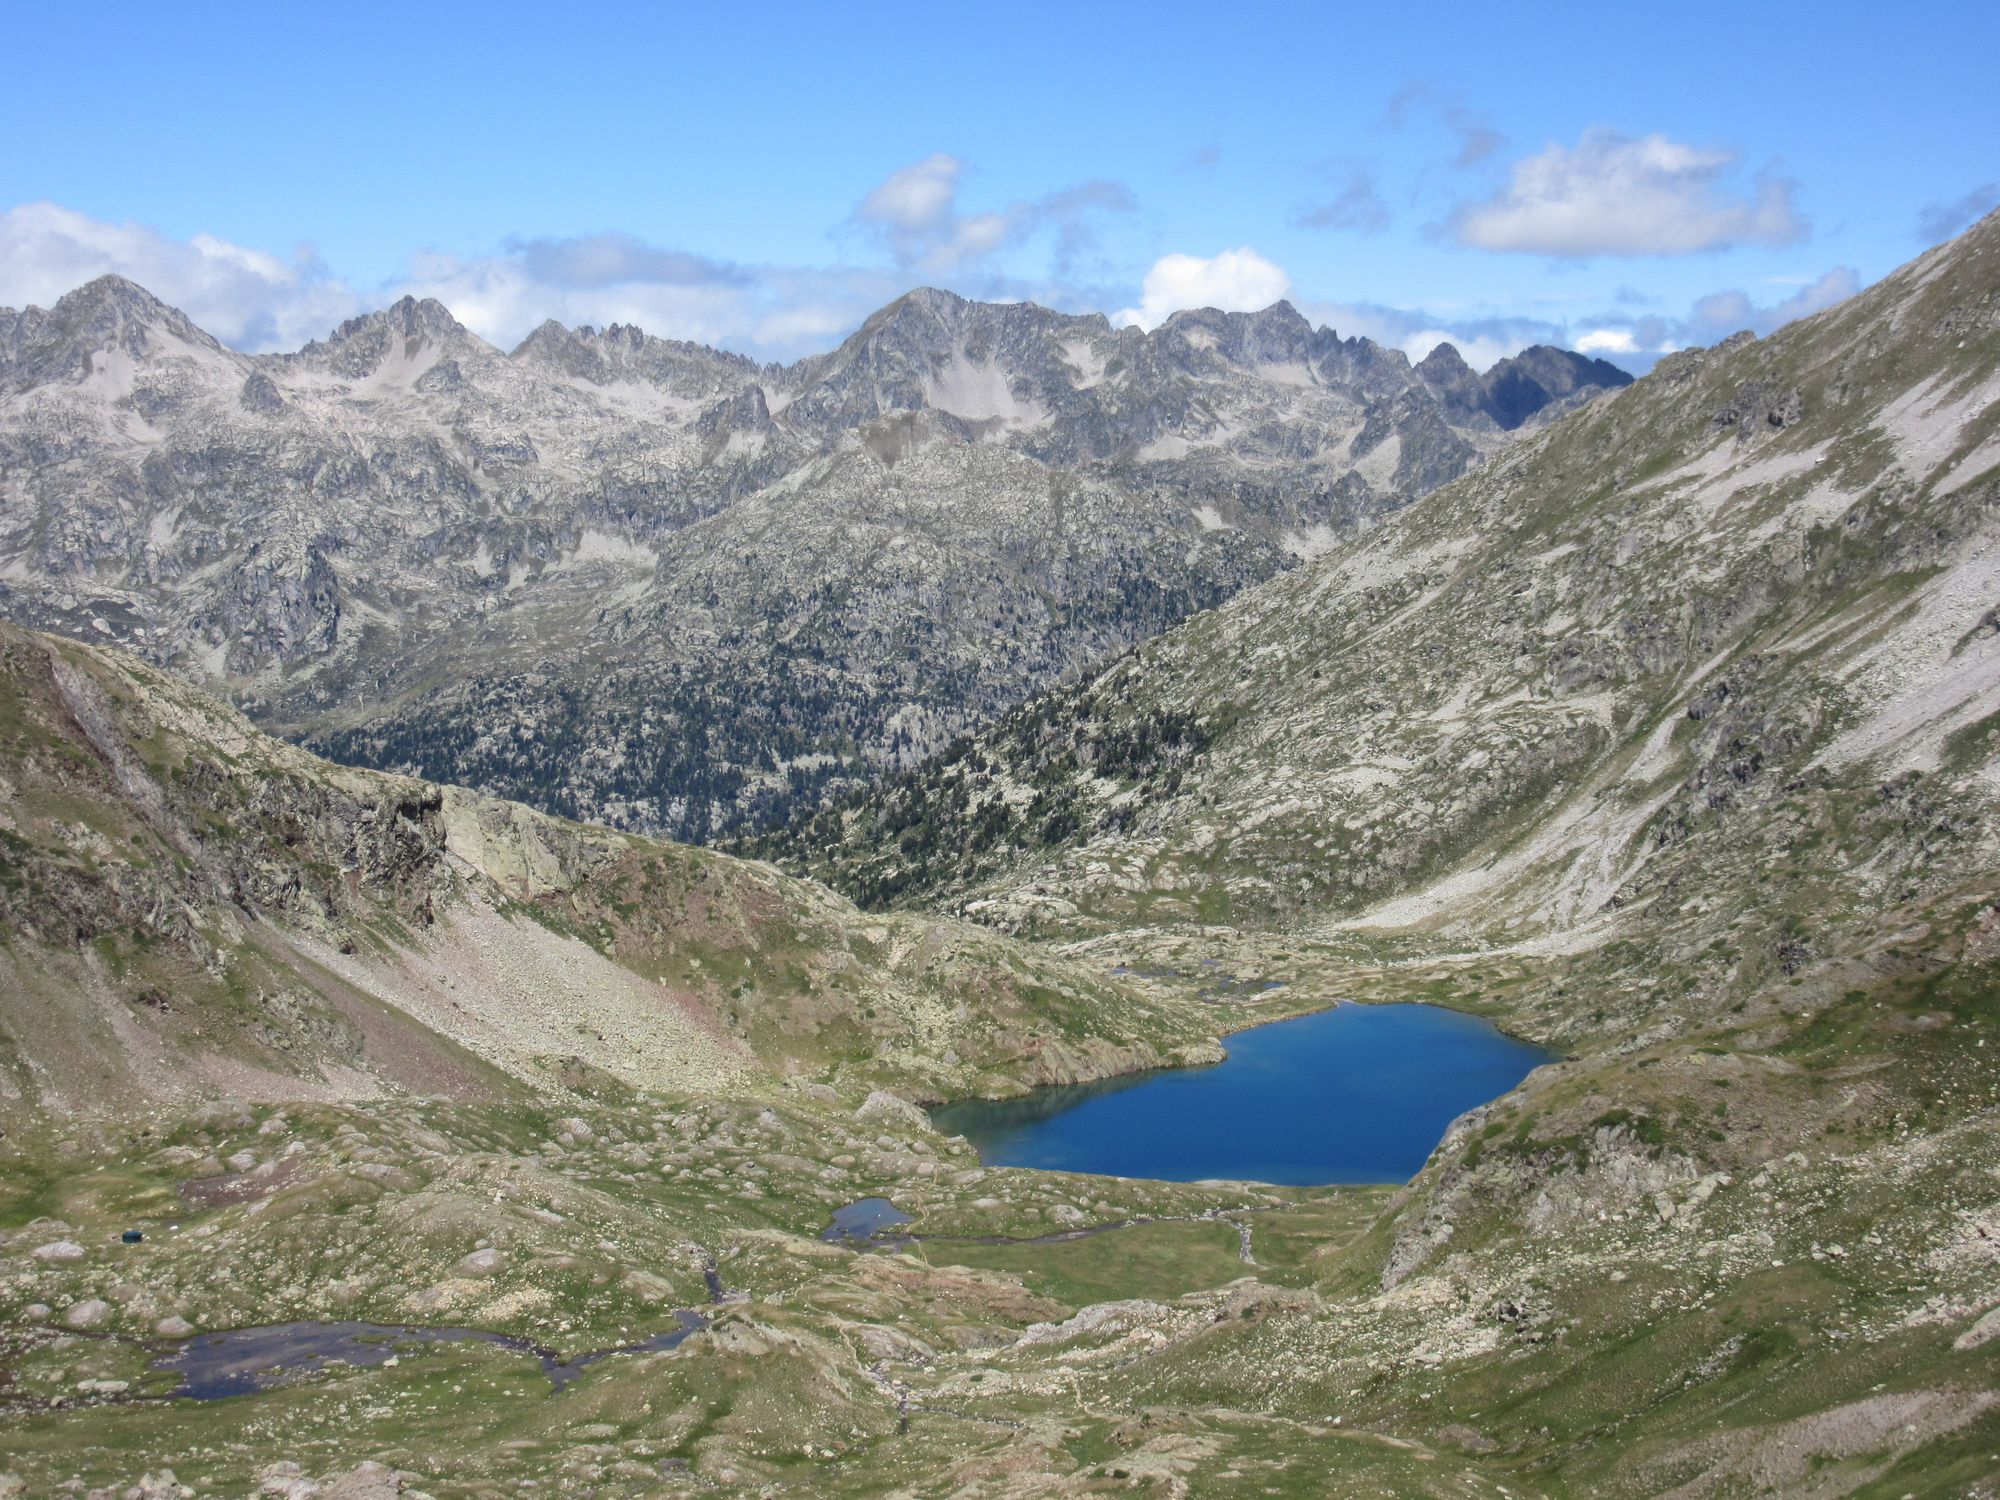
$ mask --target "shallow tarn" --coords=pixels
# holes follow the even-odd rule
[[[987,1164],[1177,1181],[1236,1180],[1301,1185],[1402,1182],[1420,1170],[1453,1118],[1508,1091],[1556,1054],[1506,1035],[1484,1019],[1432,1006],[1342,1004],[1330,1010],[1246,1030],[1227,1039],[1228,1058],[1210,1068],[1155,1071],[1083,1085],[1044,1089],[1016,1099],[961,1101],[931,1111],[938,1130],[969,1138]]]
[[[872,1195],[835,1209],[828,1227],[822,1234],[822,1239],[829,1242],[867,1242],[899,1226],[912,1222],[911,1216],[901,1211],[888,1199]]]
[[[691,1309],[677,1312],[678,1327],[630,1344],[581,1354],[565,1360],[554,1351],[523,1338],[481,1329],[340,1321],[287,1323],[213,1332],[192,1338],[155,1362],[158,1369],[179,1373],[183,1383],[169,1394],[197,1400],[219,1399],[290,1384],[340,1366],[386,1365],[425,1344],[467,1341],[487,1343],[535,1358],[557,1391],[587,1367],[615,1354],[659,1352],[674,1348],[707,1322]]]

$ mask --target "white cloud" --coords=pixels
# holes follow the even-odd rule
[[[1732,190],[1723,180],[1736,160],[1730,152],[1687,146],[1657,133],[1636,139],[1593,127],[1573,149],[1556,143],[1514,164],[1506,188],[1487,200],[1460,208],[1454,222],[1460,241],[1479,248],[1567,257],[1682,254],[1745,243],[1782,244],[1798,240],[1807,230],[1793,203],[1794,185],[1784,179],[1761,177],[1748,194]]]
[[[502,348],[510,348],[546,318],[570,325],[634,324],[652,333],[777,359],[822,349],[908,287],[893,273],[857,269],[715,267],[710,275],[688,275],[693,258],[654,249],[612,272],[587,245],[571,280],[560,269],[570,262],[569,242],[540,242],[536,253],[518,245],[499,255],[464,258],[434,253],[413,257],[408,276],[384,294],[437,297],[469,328]]]
[[[1847,267],[1835,267],[1802,286],[1798,292],[1772,305],[1758,305],[1742,290],[1721,291],[1697,300],[1686,325],[1697,336],[1723,334],[1747,328],[1763,336],[1790,322],[1833,306],[1856,294],[1862,285],[1857,271]]]
[[[1850,267],[1835,267],[1815,277],[1768,278],[1776,283],[1798,287],[1792,294],[1772,303],[1760,303],[1739,288],[1719,291],[1697,299],[1683,317],[1651,314],[1627,319],[1614,314],[1601,314],[1577,334],[1573,345],[1579,352],[1611,356],[1627,368],[1641,373],[1662,357],[1689,345],[1709,345],[1743,328],[1762,337],[1771,334],[1789,323],[1840,303],[1860,290],[1860,276]]]
[[[1916,231],[1918,237],[1927,243],[1934,244],[1953,237],[2000,206],[2000,184],[1988,182],[1975,187],[1959,198],[1926,205],[1918,217]]]
[[[1638,345],[1632,330],[1625,328],[1596,328],[1583,333],[1575,342],[1574,347],[1577,352],[1596,355],[1609,354],[1632,354],[1638,352]]]
[[[958,179],[963,169],[962,161],[947,153],[935,153],[928,158],[896,171],[866,195],[856,211],[858,217],[908,232],[925,232],[948,220],[954,214]]]
[[[1370,303],[1301,302],[1298,309],[1313,323],[1333,328],[1344,337],[1363,336],[1386,348],[1401,349],[1413,363],[1423,360],[1439,343],[1450,342],[1471,367],[1482,372],[1498,361],[1537,343],[1567,345],[1570,335],[1566,324],[1539,317],[1454,313],[1440,309],[1405,309]]]
[[[941,276],[983,260],[1046,229],[1055,231],[1057,263],[1068,261],[1090,242],[1093,218],[1100,213],[1130,211],[1132,194],[1120,184],[1098,181],[1070,186],[1035,200],[1012,201],[995,210],[967,213],[960,210],[959,189],[967,164],[949,153],[936,153],[891,174],[863,197],[852,213],[852,222],[881,241],[899,266],[929,276]]]
[[[290,260],[203,233],[181,242],[145,225],[105,222],[52,203],[30,203],[0,211],[0,306],[51,305],[74,288],[108,272],[124,275],[183,312],[226,344],[249,351],[294,350],[350,317],[407,295],[435,297],[474,333],[508,349],[547,317],[569,324],[634,323],[651,332],[783,359],[822,348],[907,287],[903,274],[865,268],[737,267],[613,234],[515,242],[482,257],[422,251],[409,259],[404,274],[379,287],[359,291],[303,252]]]
[[[1144,278],[1139,306],[1112,314],[1113,323],[1152,328],[1176,311],[1210,306],[1224,311],[1257,311],[1288,296],[1292,285],[1285,271],[1246,246],[1205,259],[1185,254],[1169,254],[1156,261]]]
[[[181,242],[141,223],[108,223],[50,202],[32,202],[0,210],[0,306],[49,305],[73,288],[105,274],[117,273],[139,283],[229,345],[250,350],[292,349],[361,309],[362,300],[350,286],[329,276],[311,252],[302,248],[289,261],[203,233]]]

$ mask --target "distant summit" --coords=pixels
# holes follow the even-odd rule
[[[1469,422],[1482,414],[1503,430],[1514,430],[1551,409],[1567,410],[1579,394],[1586,396],[1631,384],[1634,377],[1609,362],[1541,344],[1497,361],[1483,376],[1475,373],[1449,341],[1438,344],[1415,368],[1415,373],[1437,396],[1449,419]]]
[[[880,309],[834,349],[781,367],[617,324],[601,329],[544,322],[508,353],[487,344],[434,299],[403,298],[287,355],[238,355],[130,282],[106,277],[43,309],[0,313],[0,388],[29,396],[0,412],[0,458],[12,484],[0,544],[0,615],[114,643],[236,694],[263,722],[343,758],[483,787],[559,812],[703,841],[755,829],[927,754],[1031,694],[1329,547],[1341,536],[1482,463],[1521,425],[1627,383],[1621,371],[1552,351],[1473,378],[1440,350],[1415,371],[1402,352],[1312,325],[1288,302],[1250,313],[1188,309],[1149,331],[1024,303],[984,303],[921,287]]]

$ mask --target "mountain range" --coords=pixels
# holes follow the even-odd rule
[[[412,774],[328,763],[187,682],[177,616],[109,613],[114,595],[75,568],[69,635],[0,624],[0,1495],[1989,1496],[2000,1482],[2000,213],[1839,304],[1763,339],[1740,333],[1615,391],[1577,390],[1501,444],[1510,372],[1474,391],[1444,360],[1390,407],[1450,409],[1493,445],[1414,500],[1368,502],[1288,565],[1046,689],[926,758],[725,851],[585,824]],[[1550,1050],[1519,1085],[1458,1117],[1407,1184],[1284,1188],[992,1166],[915,1106],[1215,1060],[1236,1029],[1337,1004],[1447,1004]],[[955,352],[943,367],[956,415],[862,334],[851,388],[738,366],[740,382],[707,392],[713,357],[632,337],[536,335],[582,369],[687,383],[678,429],[717,479],[821,421],[843,436],[785,475],[690,522],[676,536],[758,515],[775,559],[815,508],[914,528],[863,472],[1061,475],[1065,505],[1160,463],[1208,465],[1207,493],[1160,478],[1151,503],[1210,505],[1227,526],[1173,533],[1296,541],[1307,514],[1277,506],[1289,475],[1348,465],[1300,415],[1326,386],[1218,377],[1218,452],[1061,468],[1027,451],[1091,424],[1040,419],[1057,399],[1010,379],[1007,411]],[[138,497],[93,508],[108,423],[135,445],[173,425],[142,369],[335,420],[385,367],[457,338],[418,303],[294,361],[243,361],[156,315],[90,331],[82,382],[49,385],[6,410],[75,556],[110,556]],[[350,585],[328,550],[330,711],[363,597],[388,672],[396,630],[426,653],[429,702],[485,702],[495,743],[527,721],[495,713],[409,562]],[[607,591],[629,532],[564,544],[542,562],[550,630],[597,589],[605,636],[538,658],[543,700],[587,706],[634,686],[581,675],[631,627]],[[1180,346],[1234,369],[1281,365],[1284,313],[1101,334],[1137,358]],[[253,562],[189,568],[186,596],[237,601],[273,648],[315,631],[317,589],[243,594]],[[911,298],[881,316],[990,350],[964,330],[1055,315]],[[404,455],[384,532],[447,500],[419,498],[442,428]],[[922,565],[881,618],[916,631],[952,601]],[[713,616],[778,569],[732,553]],[[1225,411],[1284,410],[1308,456]],[[57,600],[57,582],[11,561],[10,601]],[[535,472],[583,420],[532,434]],[[200,467],[162,437],[156,483]],[[1384,1098],[1434,1062],[1383,1068]]]
[[[341,759],[476,786],[563,814],[701,841],[761,829],[883,771],[907,767],[1034,692],[1302,560],[1484,460],[1517,435],[1630,378],[1608,363],[1535,347],[1478,375],[1446,344],[1413,367],[1401,352],[1313,327],[1286,303],[1252,314],[1187,311],[1148,333],[1087,317],[918,290],[878,312],[836,350],[780,368],[638,331],[541,325],[509,355],[475,337],[436,302],[406,299],[285,356],[233,352],[131,282],[106,276],[45,309],[0,310],[0,617],[123,646],[229,696],[263,725]]]

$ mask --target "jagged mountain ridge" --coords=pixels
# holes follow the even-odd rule
[[[1625,378],[1610,365],[1534,350],[1477,378],[1441,348],[1416,371],[1399,352],[1313,328],[1285,303],[1257,314],[1183,313],[1149,333],[1027,305],[987,305],[920,290],[883,309],[836,350],[781,368],[639,332],[543,325],[508,355],[466,331],[439,303],[404,299],[290,355],[238,355],[131,283],[106,277],[43,309],[0,316],[0,613],[23,623],[116,643],[231,694],[261,722],[345,759],[471,783],[565,813],[703,839],[751,826],[925,754],[1030,692],[1285,567],[1496,451],[1514,430]]]

